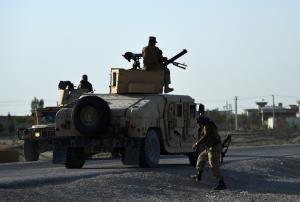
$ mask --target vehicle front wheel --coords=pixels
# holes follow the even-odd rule
[[[160,157],[160,141],[158,135],[156,131],[152,129],[151,129],[147,131],[146,138],[145,138],[142,144],[140,154],[140,159],[139,163],[140,167],[154,167],[158,166]]]
[[[82,168],[85,162],[85,158],[84,149],[82,148],[69,147],[67,150],[65,165],[65,167],[70,169],[75,168]]]
[[[26,161],[37,161],[39,158],[39,145],[37,141],[29,139],[25,139],[24,142],[24,156]]]

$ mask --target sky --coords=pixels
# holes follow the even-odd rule
[[[44,99],[46,107],[55,105],[58,95],[57,85],[60,80],[70,80],[77,86],[83,74],[87,74],[97,93],[109,93],[110,68],[128,68],[132,66],[121,55],[128,51],[138,53],[147,45],[149,36],[156,36],[158,46],[166,57],[171,57],[185,48],[189,52],[177,61],[188,64],[186,71],[170,65],[173,94],[191,95],[197,102],[205,104],[206,108],[222,110],[227,103],[234,108],[234,97],[238,96],[238,111],[242,112],[245,108],[256,108],[255,102],[263,99],[272,105],[272,95],[275,95],[275,103],[281,102],[286,106],[300,100],[300,94],[298,90],[300,70],[300,0],[184,0],[161,0],[141,1],[135,0],[119,1],[115,0],[105,1],[88,0],[84,1],[74,0],[0,0],[0,115],[24,115],[30,113],[30,103],[33,98]]]

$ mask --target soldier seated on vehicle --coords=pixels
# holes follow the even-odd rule
[[[156,45],[157,42],[155,37],[151,36],[150,35],[148,46],[144,47],[142,51],[143,61],[144,65],[144,69],[147,71],[159,71],[163,70],[165,72],[164,79],[164,92],[167,93],[171,92],[175,89],[169,87],[170,82],[171,84],[170,77],[170,71],[167,67],[163,65],[163,63],[166,59],[167,58],[163,57],[162,52]]]
[[[82,77],[82,81],[81,79],[79,86],[78,85],[78,89],[87,89],[89,93],[90,92],[93,92],[93,89],[92,84],[88,81],[88,77],[85,73]]]

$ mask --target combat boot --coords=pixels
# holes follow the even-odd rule
[[[198,182],[199,181],[201,181],[202,176],[202,172],[198,171],[196,175],[191,175],[190,178]]]
[[[219,182],[217,186],[213,188],[215,189],[213,190],[222,190],[226,189],[226,186],[223,179],[221,180],[219,180]]]
[[[174,89],[169,87],[169,85],[166,85],[164,89],[164,93],[168,93],[173,91]]]

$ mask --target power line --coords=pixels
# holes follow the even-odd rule
[[[296,99],[300,99],[300,97],[298,96],[293,96],[279,95],[275,95],[273,96],[285,98]]]
[[[263,96],[250,97],[240,98],[238,99],[240,100],[252,100],[256,99],[263,98],[267,97],[267,95]]]

